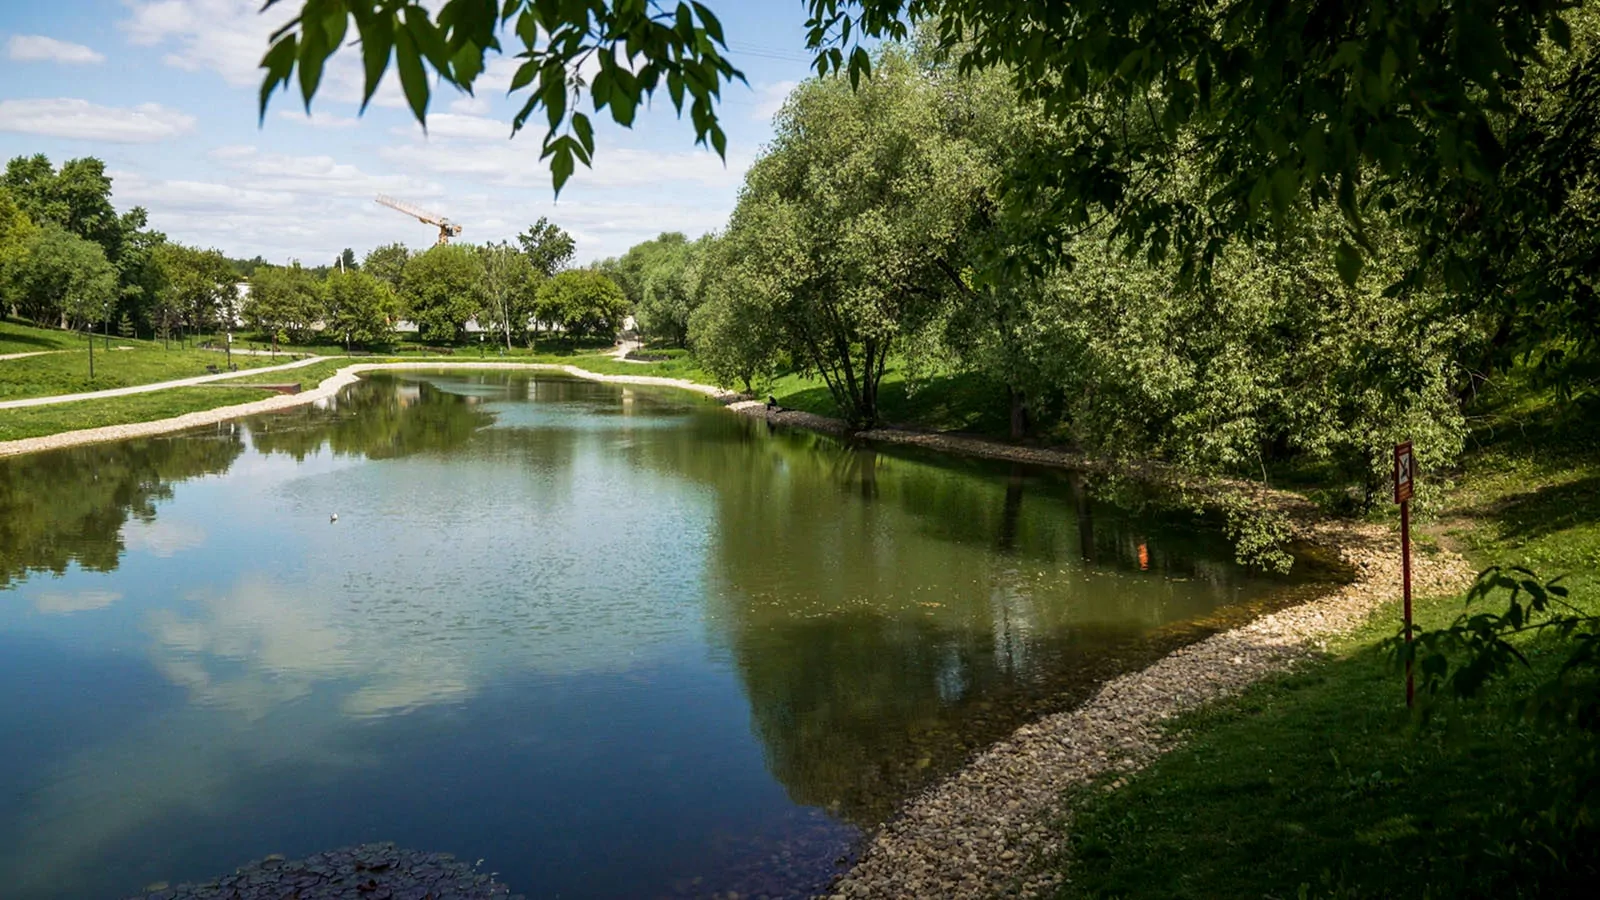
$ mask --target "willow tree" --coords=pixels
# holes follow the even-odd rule
[[[843,77],[813,79],[799,86],[774,121],[775,135],[767,152],[750,170],[729,230],[729,239],[748,243],[766,267],[781,273],[774,289],[773,319],[749,326],[778,328],[795,361],[823,377],[840,411],[853,425],[867,427],[879,420],[879,388],[888,363],[909,337],[931,327],[961,290],[959,268],[968,223],[989,179],[979,152],[941,117],[938,88],[898,49],[883,52],[874,79],[854,90]],[[761,229],[760,240],[739,234],[743,229]]]

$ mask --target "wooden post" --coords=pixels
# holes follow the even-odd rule
[[[1409,505],[1413,496],[1415,469],[1412,444],[1408,441],[1396,445],[1394,449],[1394,470],[1395,500],[1400,506],[1401,524],[1404,636],[1407,645],[1406,662],[1406,702],[1409,709],[1414,704],[1414,686],[1411,642],[1413,637],[1411,570],[1410,524]]]

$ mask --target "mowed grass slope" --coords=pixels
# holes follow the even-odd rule
[[[0,401],[104,390],[207,375],[207,365],[225,370],[227,358],[222,353],[198,350],[162,350],[159,346],[123,344],[134,349],[106,351],[98,344],[94,356],[94,377],[89,377],[89,354],[83,349],[0,361]],[[257,356],[235,355],[232,363],[241,370],[285,363],[289,360]],[[113,348],[120,345],[113,339]]]
[[[86,400],[0,411],[0,442],[44,436],[61,432],[158,420],[203,410],[266,399],[273,394],[258,388],[233,388],[198,386],[169,389],[114,398]]]
[[[86,339],[82,334],[56,329],[41,328],[12,319],[0,319],[0,355],[45,351],[86,349]]]
[[[1508,714],[1506,706],[1560,666],[1561,646],[1538,638],[1523,643],[1531,664],[1478,700],[1428,699],[1424,716],[1411,717],[1404,708],[1402,677],[1378,644],[1397,630],[1401,616],[1397,602],[1382,610],[1365,629],[1334,646],[1327,660],[1178,723],[1186,742],[1117,790],[1089,789],[1076,798],[1077,819],[1066,825],[1072,847],[1063,897],[1499,897],[1580,896],[1593,885],[1600,856],[1592,836],[1552,833],[1537,824],[1567,776],[1594,778],[1591,733],[1533,723]],[[1463,549],[1475,565],[1526,565],[1547,578],[1564,573],[1577,606],[1600,609],[1600,421],[1593,408],[1561,411],[1512,399],[1488,419],[1448,496],[1446,517],[1431,529]],[[1461,597],[1434,597],[1417,602],[1417,621],[1426,628],[1447,625],[1464,607]],[[1503,596],[1488,602],[1503,610]]]

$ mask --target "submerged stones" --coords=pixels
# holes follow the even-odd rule
[[[230,875],[208,882],[170,886],[163,883],[151,886],[129,900],[522,900],[521,896],[512,894],[507,886],[450,855],[401,849],[390,843],[373,843],[325,851],[292,862],[277,853],[248,864]]]

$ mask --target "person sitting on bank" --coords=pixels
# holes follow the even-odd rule
[[[774,395],[769,395],[766,405],[766,410],[769,412],[780,412],[783,410],[778,405]]]

